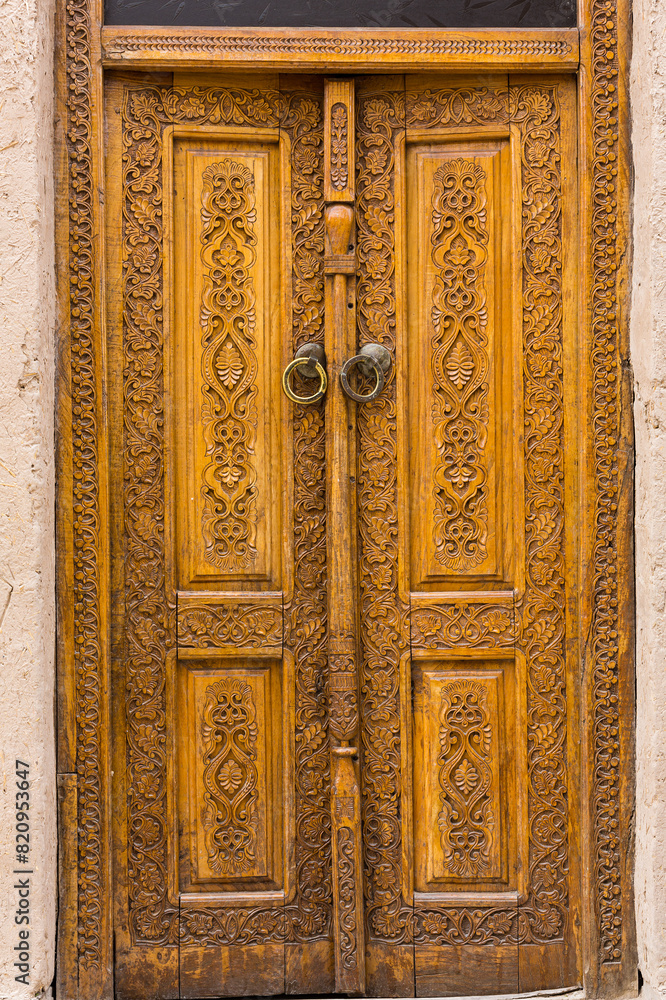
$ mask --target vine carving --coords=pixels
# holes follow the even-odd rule
[[[97,264],[94,221],[93,138],[91,98],[92,74],[90,55],[91,21],[89,5],[85,0],[73,0],[66,7],[66,47],[69,232],[68,260],[70,289],[69,310],[71,387],[73,602],[74,665],[76,692],[76,751],[78,830],[78,925],[77,944],[80,964],[88,971],[102,968],[102,902],[106,890],[103,873],[104,829],[101,745],[102,741],[102,651],[100,605],[100,481],[97,372],[99,362],[95,337],[96,312],[95,279]]]
[[[340,955],[343,968],[347,971],[357,969],[356,917],[356,873],[354,853],[354,833],[348,826],[340,826],[337,831],[338,875],[338,922],[340,934]]]
[[[331,148],[330,152],[331,174],[331,185],[336,190],[344,190],[348,183],[348,120],[347,107],[342,103],[336,102],[331,109]]]
[[[595,0],[591,3],[590,34],[592,57],[592,154],[591,285],[594,464],[595,487],[593,571],[592,666],[592,723],[594,731],[594,766],[593,799],[595,855],[595,876],[602,964],[618,963],[622,958],[623,930],[623,904],[621,879],[620,798],[620,741],[619,681],[620,633],[618,579],[617,504],[621,487],[618,458],[621,435],[619,392],[621,359],[617,295],[618,272],[623,254],[617,210],[620,150],[618,124],[618,84],[619,74],[617,6],[612,0]]]
[[[163,449],[162,214],[161,162],[163,130],[172,123],[281,127],[290,135],[292,152],[292,320],[294,347],[323,335],[323,128],[321,102],[314,96],[261,90],[145,87],[126,87],[123,105],[123,232],[126,444],[125,457],[127,675],[129,863],[130,930],[133,940],[167,944],[246,943],[319,938],[329,934],[332,908],[331,887],[328,736],[326,718],[325,510],[322,408],[294,408],[295,516],[294,520],[295,580],[292,604],[286,608],[286,641],[296,657],[296,901],[288,906],[199,908],[193,903],[179,910],[170,903],[167,891],[169,858],[166,831],[166,735],[165,654],[176,643],[175,613],[165,586]]]

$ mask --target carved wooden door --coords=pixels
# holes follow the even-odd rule
[[[114,517],[111,550],[115,589],[113,703],[117,996],[162,998],[341,992],[393,996],[521,992],[576,984],[580,978],[578,672],[575,526],[564,515],[576,498],[576,297],[573,84],[558,79],[304,78],[271,75],[235,80],[135,76],[114,79],[107,91],[107,198],[122,209],[107,222],[107,298]]]

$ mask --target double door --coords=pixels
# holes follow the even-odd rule
[[[514,993],[574,985],[580,981],[579,665],[576,536],[577,473],[575,87],[567,77],[325,77],[125,74],[109,80],[106,102],[106,271],[114,584],[112,710],[116,991],[119,997],[186,998],[333,992],[390,996]]]

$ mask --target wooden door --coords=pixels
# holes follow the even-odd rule
[[[114,586],[112,709],[116,990],[118,997],[204,997],[341,992],[386,996],[510,993],[577,985],[580,980],[579,586],[576,551],[578,405],[574,85],[567,78],[445,77],[135,76],[114,77],[107,90],[107,233],[106,252]],[[311,403],[293,402],[282,390],[283,371],[305,345],[319,345],[327,392]],[[298,396],[311,393],[324,379],[301,380],[299,366],[287,383]],[[366,361],[370,344],[387,349],[389,366]]]
[[[576,276],[573,93],[568,81],[498,77],[466,81],[408,76],[402,81],[365,80],[357,88],[358,342],[381,341],[395,357],[395,374],[376,401],[358,406],[359,619],[367,974],[380,994],[451,995],[520,992],[572,985],[579,981],[579,781],[577,600],[573,512],[577,488]]]

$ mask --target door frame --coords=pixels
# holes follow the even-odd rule
[[[94,1000],[113,997],[113,944],[111,872],[110,622],[109,491],[114,483],[109,465],[104,303],[103,90],[106,70],[150,71],[235,69],[331,73],[494,72],[577,74],[581,249],[580,372],[583,390],[579,574],[582,587],[582,868],[584,989],[589,997],[636,996],[637,966],[633,895],[634,707],[633,437],[628,322],[630,263],[629,219],[631,181],[628,82],[631,10],[629,0],[579,0],[578,29],[485,29],[481,30],[140,28],[102,27],[103,0],[58,0],[56,16],[56,237],[59,304],[57,387],[57,486],[59,905],[57,956],[57,998]]]

